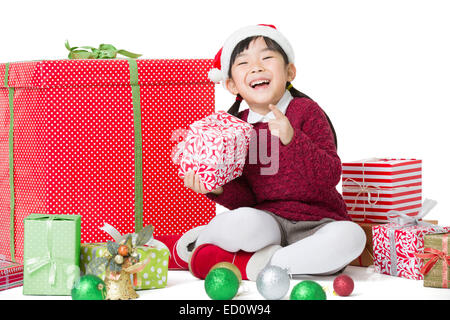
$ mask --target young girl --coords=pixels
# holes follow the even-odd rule
[[[218,215],[207,225],[190,230],[180,238],[176,247],[179,258],[189,263],[190,270],[196,277],[204,279],[214,264],[225,261],[233,263],[240,269],[243,279],[255,280],[259,272],[268,264],[280,266],[293,275],[306,274],[334,274],[360,255],[365,245],[366,239],[363,230],[349,219],[343,199],[336,189],[341,173],[341,163],[337,154],[336,137],[333,127],[327,116],[313,100],[293,88],[291,83],[296,75],[293,50],[286,38],[273,25],[258,25],[242,28],[231,35],[216,56],[213,69],[208,75],[213,82],[222,81],[226,89],[236,96],[236,101],[228,112],[253,125],[255,134],[250,139],[277,139],[277,148],[272,148],[269,142],[267,153],[277,161],[277,171],[272,174],[261,174],[266,165],[257,160],[255,164],[248,161],[248,156],[241,176],[208,193],[196,174],[187,173],[184,179],[185,186],[197,192],[204,193],[210,199],[230,210]],[[239,106],[243,98],[250,108],[239,112]]]

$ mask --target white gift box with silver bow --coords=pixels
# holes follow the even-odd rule
[[[417,215],[413,217],[397,211],[393,210],[388,213],[388,218],[391,223],[377,225],[372,227],[373,241],[373,250],[374,268],[376,272],[384,274],[416,280],[422,280],[424,275],[419,272],[424,263],[422,259],[418,258],[415,254],[424,252],[424,237],[428,234],[441,233],[450,232],[450,227],[439,226],[431,224],[421,220],[438,203],[434,200],[426,199],[423,204],[421,209]]]

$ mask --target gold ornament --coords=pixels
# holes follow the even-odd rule
[[[133,264],[128,257],[124,262],[122,266],[122,270],[120,272],[108,271],[105,279],[105,283],[107,287],[107,293],[106,300],[122,300],[135,299],[139,297],[139,296],[134,289],[131,282],[131,275],[140,271],[149,263],[150,259],[148,258],[138,263]]]
[[[107,254],[92,260],[89,264],[94,274],[102,269],[106,271],[105,280],[107,295],[106,300],[125,300],[138,298],[139,296],[134,289],[131,280],[131,275],[141,271],[149,263],[150,258],[140,261],[135,247],[145,245],[151,239],[153,231],[153,227],[149,224],[139,232],[135,243],[133,243],[131,234],[126,235],[124,239],[119,242],[107,241]]]
[[[123,270],[119,273],[110,271],[108,275],[105,277],[105,281],[107,292],[106,300],[122,300],[135,299],[139,297],[139,296],[134,289],[131,282],[130,278],[130,274]]]

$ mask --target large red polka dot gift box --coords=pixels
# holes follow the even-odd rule
[[[18,262],[23,261],[24,218],[32,213],[49,214],[78,214],[82,216],[81,243],[105,242],[111,238],[99,229],[106,222],[113,224],[121,234],[132,233],[151,223],[155,228],[155,237],[173,239],[194,227],[208,223],[215,214],[215,204],[204,196],[186,188],[178,175],[178,166],[173,163],[171,156],[173,149],[178,143],[173,133],[186,128],[192,123],[214,112],[214,84],[206,78],[213,61],[208,59],[161,59],[157,60],[113,59],[103,60],[79,59],[75,60],[50,60],[8,63],[0,64],[0,172],[0,253]]]

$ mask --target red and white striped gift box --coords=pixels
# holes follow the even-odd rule
[[[422,160],[412,159],[371,158],[352,162],[347,162],[342,164],[342,181],[343,197],[346,204],[348,212],[353,221],[376,222],[388,222],[387,216],[387,212],[391,210],[396,210],[411,216],[418,214],[422,204]]]
[[[23,265],[5,260],[0,256],[0,291],[13,288],[18,287],[23,285]]]

